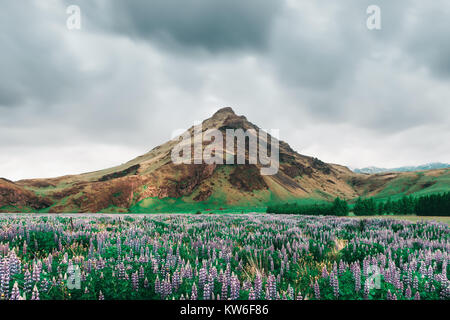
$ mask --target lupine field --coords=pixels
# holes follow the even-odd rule
[[[219,299],[223,300],[248,299],[326,300],[345,299],[421,300],[450,299],[450,230],[447,224],[432,222],[412,222],[384,219],[361,220],[332,217],[252,214],[231,215],[172,215],[46,216],[0,215],[0,298],[5,300],[94,299]]]

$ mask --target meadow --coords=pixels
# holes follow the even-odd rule
[[[386,219],[257,214],[147,215],[46,215],[0,214],[0,287],[1,299],[17,300],[28,299],[39,300],[155,299],[236,300],[240,299],[335,300],[450,300],[450,229],[448,224],[434,221],[414,221]]]

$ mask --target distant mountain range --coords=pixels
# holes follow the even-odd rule
[[[430,163],[422,165],[416,166],[406,166],[395,168],[382,168],[371,166],[372,167],[359,168],[353,169],[353,172],[357,173],[368,174],[372,174],[388,172],[408,172],[428,170],[450,168],[450,164],[449,164],[437,162],[435,163]]]

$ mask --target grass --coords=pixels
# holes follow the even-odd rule
[[[155,197],[153,198],[147,198],[130,207],[129,211],[132,213],[194,213],[198,212],[207,213],[237,213],[260,212],[265,212],[266,206],[257,207],[245,206],[227,206],[223,202],[212,199],[210,201],[200,202],[195,202],[188,198],[166,198],[160,199]]]
[[[112,205],[98,212],[101,213],[127,213],[128,211],[128,209],[127,208],[123,208],[115,206],[116,205]]]
[[[0,212],[4,212],[21,213],[32,213],[34,210],[30,207],[26,206],[22,206],[6,205],[8,206],[4,206],[0,207]]]
[[[166,198],[160,199],[156,197],[148,198],[141,200],[129,208],[130,213],[192,213],[201,212],[206,213],[210,212],[219,213],[237,213],[260,212],[266,212],[268,205],[274,204],[281,201],[271,196],[271,194],[267,195],[268,191],[264,191],[255,191],[254,199],[244,199],[238,202],[234,202],[231,204],[227,204],[228,202],[225,194],[221,193],[214,193],[207,201],[197,202],[192,199],[195,194],[188,197],[178,198]],[[309,205],[329,203],[323,200],[308,198],[299,198],[290,200],[289,203],[296,203],[302,205]],[[103,212],[109,212],[107,209]]]
[[[450,170],[445,170],[444,174],[438,176],[434,176],[430,174],[426,174],[423,172],[415,172],[413,177],[411,175],[394,179],[386,184],[385,188],[373,197],[379,200],[387,200],[390,196],[391,200],[396,200],[406,195],[412,195],[416,197],[421,196],[438,193],[450,192]]]

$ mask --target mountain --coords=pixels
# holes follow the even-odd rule
[[[449,169],[427,171],[421,175],[407,176],[411,173],[394,173],[386,175],[367,175],[355,173],[341,165],[325,163],[316,158],[298,154],[285,142],[279,140],[279,171],[274,175],[261,175],[261,164],[248,164],[249,154],[246,148],[246,164],[175,164],[171,159],[172,150],[179,145],[179,141],[171,140],[124,164],[104,170],[77,175],[71,175],[48,179],[31,179],[12,182],[5,179],[0,179],[0,212],[185,212],[228,209],[239,210],[261,210],[270,203],[281,201],[329,201],[338,196],[347,199],[353,199],[362,195],[375,195],[388,196],[394,194],[420,192],[426,189],[437,191],[449,185]],[[194,140],[209,129],[216,129],[224,133],[228,129],[259,130],[257,126],[248,121],[245,116],[237,116],[231,108],[223,108],[202,123],[202,131],[198,132],[193,126],[185,132],[194,137]],[[234,155],[235,151],[225,148],[221,156],[225,159]],[[203,150],[207,147],[208,143],[202,143]],[[266,140],[273,142],[270,134]]]
[[[435,163],[430,163],[422,165],[416,166],[407,166],[395,168],[382,168],[371,166],[372,167],[358,168],[352,170],[356,173],[370,174],[386,172],[404,172],[419,171],[439,169],[450,168],[450,164],[437,162]]]

